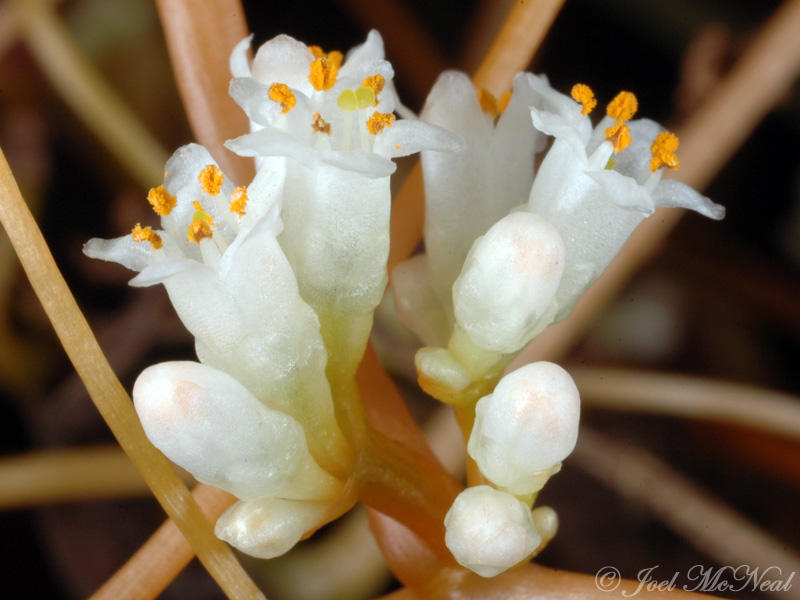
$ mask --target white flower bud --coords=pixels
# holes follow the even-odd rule
[[[538,362],[524,366],[502,378],[492,393],[477,402],[475,423],[468,443],[468,453],[477,463],[482,473],[496,485],[518,495],[531,494],[541,489],[551,472],[573,449],[577,439],[580,408],[579,393],[570,375],[558,365],[548,362]]]
[[[558,231],[543,218],[528,212],[521,211],[511,213],[492,226],[485,235],[477,239],[470,250],[461,273],[453,286],[453,298],[455,317],[458,324],[478,346],[488,350],[505,353],[515,352],[524,346],[536,332],[537,321],[549,306],[557,290],[564,268],[564,244]]]
[[[133,389],[134,403],[145,432],[152,443],[171,460],[194,475],[199,480],[224,489],[243,499],[279,495],[284,498],[301,499],[330,499],[341,495],[343,487],[340,482],[318,466],[309,453],[303,429],[297,421],[288,415],[268,408],[261,403],[236,380],[222,371],[195,362],[167,362],[148,367],[138,378]]]
[[[483,577],[493,577],[515,565],[524,559],[540,545],[541,538],[534,525],[529,507],[511,494],[483,485],[468,488],[459,494],[445,517],[445,543],[458,563]]]
[[[279,498],[261,498],[255,500],[239,501],[227,509],[216,522],[215,534],[241,551],[255,557],[267,559],[279,556],[287,552],[307,533],[316,529],[326,521],[332,507],[327,503],[290,500]]]

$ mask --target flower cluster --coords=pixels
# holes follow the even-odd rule
[[[194,337],[199,362],[165,362],[145,370],[134,385],[134,401],[146,433],[158,448],[199,480],[226,489],[241,499],[217,521],[217,534],[245,552],[262,557],[279,556],[301,538],[353,505],[353,450],[335,417],[336,391],[327,374],[335,362],[334,382],[356,368],[365,347],[373,311],[385,291],[389,235],[389,177],[396,167],[390,158],[426,149],[455,151],[459,146],[456,136],[416,120],[395,119],[396,99],[380,36],[374,31],[345,58],[281,35],[260,47],[251,65],[247,59],[249,38],[237,46],[231,58],[231,94],[252,120],[252,132],[227,143],[237,154],[255,157],[256,175],[247,186],[235,186],[203,147],[192,143],[177,150],[165,166],[165,182],[149,191],[148,200],[162,222],[159,230],[137,224],[130,235],[111,240],[91,239],[83,250],[91,257],[114,261],[140,273],[130,283],[137,287],[163,283],[180,318]]]
[[[497,100],[484,90],[476,90],[465,74],[450,72],[442,74],[429,95],[421,118],[462,135],[465,148],[452,153],[422,152],[426,197],[425,252],[399,265],[391,275],[397,316],[425,345],[414,357],[421,387],[433,396],[454,406],[469,431],[468,452],[490,485],[471,487],[459,496],[448,514],[446,543],[459,563],[486,577],[496,575],[536,552],[554,533],[556,518],[536,519],[547,507],[530,510],[536,495],[576,444],[579,413],[579,393],[566,371],[548,362],[529,365],[499,379],[512,357],[548,325],[566,316],[587,287],[599,277],[637,225],[659,206],[680,206],[720,219],[725,210],[675,179],[662,179],[664,168],[678,168],[678,138],[650,120],[631,120],[639,107],[635,95],[622,91],[607,106],[606,117],[594,128],[588,116],[598,103],[590,87],[576,84],[569,98],[552,89],[545,78],[522,72],[515,77],[511,94]],[[549,136],[552,140],[535,173],[534,161]]]
[[[677,181],[662,178],[663,167],[677,168],[677,138],[649,120],[632,121],[638,103],[630,92],[622,92],[607,106],[607,116],[593,129],[588,115],[597,103],[587,85],[576,85],[570,98],[551,89],[546,79],[522,72],[514,79],[512,91],[498,99],[474,87],[465,75],[449,71],[438,78],[419,120],[399,103],[380,36],[375,32],[345,56],[281,35],[263,44],[250,62],[248,37],[232,53],[230,94],[249,117],[251,131],[225,143],[236,154],[254,159],[255,175],[248,185],[233,184],[204,147],[192,143],[177,150],[166,165],[164,183],[150,190],[147,199],[161,220],[159,229],[136,224],[130,235],[110,240],[91,239],[83,249],[88,256],[118,262],[139,273],[130,283],[136,286],[163,284],[178,315],[194,337],[198,362],[165,362],[145,369],[134,386],[133,399],[147,436],[166,456],[201,480],[231,492],[240,499],[217,520],[216,534],[247,553],[264,558],[278,556],[355,502],[363,431],[358,429],[354,376],[365,349],[375,310],[386,288],[392,158],[421,151],[426,191],[425,252],[398,266],[392,276],[397,315],[426,345],[415,356],[420,383],[432,396],[454,405],[469,436],[468,449],[487,485],[473,485],[458,496],[445,519],[447,546],[459,563],[485,577],[496,575],[541,549],[555,534],[558,520],[552,508],[532,507],[537,493],[575,446],[579,419],[579,393],[566,371],[551,363],[533,363],[500,378],[511,357],[550,323],[565,316],[588,285],[598,277],[639,222],[659,206],[684,206],[719,219],[723,209]],[[533,164],[553,137],[536,173]]]

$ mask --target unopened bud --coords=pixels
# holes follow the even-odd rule
[[[492,483],[518,495],[532,494],[541,489],[554,468],[572,452],[577,439],[580,408],[579,393],[570,375],[558,365],[548,362],[539,362],[526,365],[502,378],[492,394],[484,397],[477,403],[475,423],[468,443],[468,453],[477,463],[481,471]]]
[[[475,241],[466,259],[461,273],[453,286],[453,299],[456,322],[478,346],[488,350],[504,353],[516,352],[527,343],[536,332],[537,321],[549,306],[557,290],[564,268],[564,244],[558,231],[543,218],[528,212],[520,211],[511,213],[493,225],[486,234]]]
[[[444,521],[446,529],[445,543],[458,563],[483,577],[493,577],[515,565],[524,559],[540,545],[541,538],[534,525],[529,507],[511,494],[483,485],[468,488],[459,494],[447,514]]]

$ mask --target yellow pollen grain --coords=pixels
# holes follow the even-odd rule
[[[366,123],[369,133],[376,136],[379,133],[386,127],[391,127],[391,126],[395,120],[395,115],[391,113],[382,113],[375,111],[370,117]]]
[[[215,165],[209,164],[202,170],[198,176],[198,180],[200,183],[203,191],[208,194],[213,196],[219,194],[223,181],[224,177],[220,169]]]
[[[638,110],[638,101],[636,97],[633,93],[626,91],[620,91],[617,95],[607,106],[607,115],[619,121],[626,121],[631,119]]]
[[[236,187],[232,193],[229,208],[230,212],[236,213],[240,217],[245,215],[246,211],[246,206],[248,199],[247,191],[246,187],[242,186],[240,187]]]
[[[163,245],[162,241],[159,235],[154,232],[150,226],[142,227],[140,223],[137,223],[134,227],[131,232],[132,239],[137,242],[149,242],[153,250],[159,250]]]
[[[315,57],[310,66],[309,80],[316,91],[326,91],[332,88],[335,84],[339,68],[341,67],[343,56],[341,52],[337,51],[333,51],[326,54],[317,46],[313,46],[309,48]]]
[[[331,134],[331,125],[326,121],[322,118],[320,113],[316,112],[312,117],[312,128],[314,133],[323,133],[329,135]]]
[[[571,97],[582,105],[582,114],[585,116],[591,113],[592,110],[596,107],[597,103],[594,93],[590,87],[586,84],[578,83],[573,86],[571,90]]]
[[[375,97],[372,106],[377,106],[379,102],[378,96],[385,86],[385,79],[381,74],[377,74],[366,77],[362,83],[362,87],[370,88],[374,93]]]
[[[477,89],[477,98],[481,108],[484,113],[491,115],[493,119],[497,118],[499,114],[498,104],[496,99],[489,91],[484,88]]]
[[[623,121],[619,120],[614,124],[605,130],[606,139],[612,143],[614,147],[614,152],[620,152],[629,146],[632,140],[630,133],[630,129]]]
[[[176,197],[169,194],[163,185],[159,185],[158,187],[152,188],[148,191],[147,200],[151,205],[155,213],[161,216],[168,216],[175,206],[177,201]]]
[[[653,157],[650,162],[650,169],[652,173],[664,166],[672,169],[677,169],[680,165],[680,161],[675,153],[679,144],[679,139],[674,133],[668,132],[661,132],[655,139],[651,147]]]
[[[498,109],[500,114],[504,113],[510,101],[512,96],[512,92],[510,90],[503,93],[500,97],[498,101]]]
[[[282,83],[274,83],[269,87],[268,97],[280,105],[282,114],[288,113],[296,104],[296,99],[293,93],[287,85]]]

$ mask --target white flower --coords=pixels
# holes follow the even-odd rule
[[[566,266],[561,285],[556,295],[557,319],[566,316],[585,289],[601,274],[639,223],[659,206],[678,206],[695,210],[710,218],[722,219],[725,208],[715,204],[686,185],[672,179],[662,179],[663,166],[677,167],[677,139],[654,122],[646,119],[628,122],[636,110],[636,99],[628,92],[622,92],[609,104],[608,115],[592,130],[589,118],[581,106],[568,97],[552,92],[547,102],[531,106],[532,120],[537,129],[555,138],[538,171],[528,200],[528,209],[550,221],[560,231],[566,247]]]
[[[468,443],[468,453],[475,460],[483,474],[493,483],[516,495],[526,496],[537,492],[573,449],[577,439],[580,408],[579,393],[572,379],[564,369],[551,362],[538,362],[523,366],[502,378],[492,393],[477,402],[474,425]]]
[[[318,432],[308,441],[312,455],[324,468],[340,472],[350,451],[335,421],[330,390],[325,376],[326,356],[316,314],[300,297],[295,277],[275,236],[281,231],[277,197],[280,187],[271,174],[261,171],[247,188],[234,189],[203,147],[193,144],[179,148],[166,165],[165,185],[152,189],[148,197],[162,221],[162,229],[154,231],[136,226],[133,235],[110,240],[91,239],[83,249],[88,256],[117,262],[141,273],[131,281],[132,285],[164,284],[178,315],[194,337],[199,360],[234,377],[265,405],[292,416],[308,431]]]
[[[468,488],[459,494],[445,517],[445,543],[458,563],[483,577],[494,577],[523,560],[539,546],[541,537],[534,524],[530,508],[512,495],[485,485]]]
[[[541,90],[549,87],[544,78],[528,78],[518,75],[514,80],[512,91],[498,101],[484,90],[476,90],[465,74],[449,70],[440,76],[429,94],[421,116],[426,121],[459,134],[466,143],[458,152],[422,151],[422,158],[425,187],[425,259],[413,258],[411,264],[398,267],[393,274],[393,290],[401,321],[430,345],[445,345],[448,339],[430,340],[431,326],[420,326],[418,322],[439,323],[433,330],[451,329],[453,313],[451,289],[475,240],[512,209],[526,202],[533,180],[534,154],[542,149],[545,138],[531,125],[529,107]],[[426,289],[434,293],[439,305],[433,303]]]
[[[344,61],[340,52],[323,52],[282,34],[259,47],[251,66],[245,56],[249,40],[240,43],[230,61],[235,77],[231,84],[231,94],[251,118],[254,131],[229,142],[227,146],[242,156],[257,156],[257,164],[265,165],[277,159],[285,164],[285,191],[282,215],[285,227],[279,240],[296,274],[303,297],[319,312],[326,332],[326,315],[333,309],[342,321],[341,313],[366,317],[356,337],[365,342],[371,314],[382,297],[386,282],[386,262],[389,246],[390,175],[396,168],[391,158],[416,152],[422,149],[451,150],[458,147],[457,139],[441,129],[414,119],[396,119],[393,113],[399,108],[392,83],[393,67],[384,59],[382,38],[372,30],[364,44],[351,50]],[[347,318],[357,328],[357,318]]]

